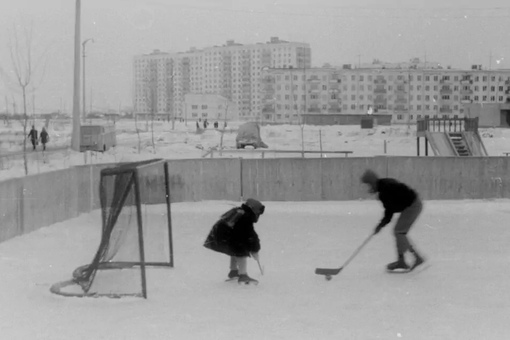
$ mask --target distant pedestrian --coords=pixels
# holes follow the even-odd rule
[[[47,150],[46,149],[46,145],[49,141],[49,135],[44,127],[43,127],[41,132],[40,135],[40,139],[43,147],[43,151]]]
[[[218,123],[216,120],[214,123],[214,128],[217,129],[218,127]]]
[[[36,130],[34,125],[32,125],[32,129],[30,131],[28,135],[28,139],[29,137],[33,146],[33,150],[36,150],[36,146],[38,142],[38,131]]]

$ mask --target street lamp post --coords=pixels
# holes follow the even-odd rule
[[[90,41],[94,42],[95,41],[91,38],[85,40],[82,42],[83,50],[82,48],[83,68],[83,99],[82,103],[83,107],[82,112],[82,119],[84,123],[86,119],[86,96],[85,77],[86,73],[85,68],[85,59],[86,55],[85,51],[86,43]]]

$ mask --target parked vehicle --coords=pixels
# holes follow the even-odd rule
[[[112,147],[116,146],[116,135],[115,126],[111,125],[82,125],[80,129],[80,151],[82,152],[87,150],[98,151],[104,152]]]
[[[259,148],[265,148],[269,147],[261,140],[260,129],[259,125],[255,122],[248,122],[241,125],[238,130],[238,134],[236,138],[236,149],[242,149],[247,146],[251,146],[256,149]]]

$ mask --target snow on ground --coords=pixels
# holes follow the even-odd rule
[[[99,244],[101,221],[97,211],[0,243],[0,305],[0,339],[360,339],[506,339],[509,332],[510,291],[506,284],[509,253],[507,242],[510,232],[503,223],[510,212],[510,200],[474,201],[429,201],[411,236],[422,251],[427,255],[432,266],[421,273],[394,276],[383,272],[384,265],[396,258],[390,229],[374,238],[340,275],[329,282],[314,274],[315,266],[339,267],[367,236],[382,215],[382,208],[377,201],[323,202],[264,202],[268,208],[257,226],[262,242],[261,260],[265,268],[265,275],[261,275],[254,261],[249,262],[249,273],[262,282],[256,287],[245,287],[223,281],[228,271],[228,257],[205,249],[202,244],[213,222],[235,202],[173,203],[172,214],[174,228],[175,268],[151,270],[148,279],[148,299],[70,298],[50,294],[49,289],[52,284],[70,278],[74,269],[91,261]],[[31,174],[84,164],[143,160],[158,157],[169,159],[202,157],[209,149],[220,145],[221,133],[212,129],[197,135],[194,123],[180,123],[156,122],[154,132],[156,148],[152,148],[150,131],[142,132],[140,153],[133,121],[119,121],[117,125],[119,146],[105,153],[86,156],[69,150],[49,155],[46,164],[41,159],[28,165]],[[405,126],[380,126],[372,130],[362,130],[357,126],[305,126],[302,135],[299,125],[262,126],[262,137],[272,150],[301,150],[303,140],[305,150],[327,150],[354,151],[353,156],[383,155],[386,140],[386,155],[416,155],[416,140],[414,132]],[[510,150],[510,129],[480,129],[481,134],[490,155],[499,156]],[[11,127],[0,126],[1,154],[19,150],[22,137],[14,121]],[[51,146],[68,146],[70,139],[70,121],[50,123]],[[0,171],[0,180],[23,175],[21,163],[4,156]],[[223,137],[223,147],[234,150],[237,124],[233,122]],[[223,157],[236,157],[240,155],[226,153]]]
[[[221,144],[226,151],[222,157],[240,157],[239,153],[230,151],[235,150],[236,131],[241,122],[230,122],[222,138],[222,133],[210,127],[202,133],[196,134],[195,122],[176,122],[172,128],[172,122],[154,121],[154,134],[145,122],[137,122],[140,133],[140,149],[134,121],[122,119],[116,123],[118,146],[104,153],[84,154],[68,149],[59,153],[48,154],[45,162],[39,151],[37,161],[31,161],[29,165],[29,174],[55,170],[83,164],[125,162],[159,158],[171,159],[200,158],[211,148],[219,149]],[[368,157],[376,155],[416,156],[416,137],[415,126],[398,125],[390,126],[378,126],[373,129],[363,130],[357,125],[343,126],[338,125],[328,126],[304,126],[303,131],[299,125],[273,125],[261,127],[262,140],[269,146],[268,150],[284,150],[333,151],[353,151],[352,157]],[[480,133],[490,156],[503,156],[503,152],[510,152],[510,129],[496,128],[480,129]],[[23,134],[20,122],[12,122],[10,126],[0,125],[0,155],[22,149]],[[66,147],[70,145],[71,135],[71,120],[66,121],[51,121],[48,131],[51,139],[47,147]],[[0,180],[24,175],[22,159],[14,160],[8,157],[2,157],[0,163]],[[301,153],[291,154],[278,154],[266,151],[265,157],[301,157]],[[241,155],[245,157],[261,157],[259,152]],[[325,154],[325,157],[344,157],[344,155]],[[319,155],[308,154],[304,157],[319,157]],[[423,139],[420,154],[424,154]],[[42,124],[35,124],[39,131]],[[154,135],[155,147],[151,146]],[[217,151],[213,157],[219,157]],[[433,154],[430,148],[428,153]]]
[[[265,202],[267,208],[256,227],[262,241],[261,260],[265,270],[262,276],[255,261],[249,261],[249,274],[260,281],[259,286],[242,286],[224,280],[228,271],[228,257],[205,249],[202,244],[213,222],[235,202],[206,202],[173,204],[172,212],[175,250],[175,269],[149,269],[147,300],[139,298],[77,298],[57,296],[48,291],[52,283],[68,279],[75,268],[91,261],[99,243],[100,219],[98,211],[15,238],[0,244],[0,306],[0,326],[2,339],[288,339],[474,339],[507,339],[509,332],[510,291],[507,284],[510,230],[502,223],[510,214],[510,200],[426,201],[423,214],[410,234],[419,249],[427,256],[431,266],[422,272],[402,275],[384,273],[384,266],[395,259],[394,243],[389,226],[376,236],[342,272],[330,281],[314,274],[315,267],[339,267],[369,234],[383,212],[377,201],[324,202]]]

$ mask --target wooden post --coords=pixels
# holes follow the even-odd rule
[[[420,156],[420,137],[417,137],[417,156]],[[386,139],[385,141],[385,155],[386,153]]]
[[[321,153],[320,154],[320,158],[322,158],[323,157],[322,152],[322,137],[321,130],[319,130],[319,134],[320,148]]]
[[[425,156],[428,156],[428,140],[426,136],[425,139]]]

